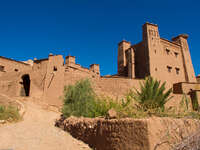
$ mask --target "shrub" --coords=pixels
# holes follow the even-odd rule
[[[75,83],[75,85],[73,85],[65,86],[64,91],[64,104],[62,110],[63,115],[66,117],[73,116],[77,116],[77,117],[81,116],[86,117],[90,117],[105,116],[108,110],[109,110],[109,106],[106,100],[102,100],[96,96],[96,95],[92,88],[90,81],[87,79],[83,80],[81,80]]]
[[[160,81],[155,80],[151,77],[147,77],[143,83],[140,83],[140,91],[136,89],[134,90],[136,91],[131,90],[129,94],[129,96],[136,100],[139,104],[141,108],[145,111],[149,110],[150,109],[159,109],[157,108],[164,110],[164,106],[166,102],[170,100],[173,97],[169,97],[172,91],[172,89],[170,89],[165,92],[165,81],[162,85]]]
[[[20,116],[17,108],[13,106],[0,106],[0,120],[15,121],[19,120],[20,118]]]
[[[64,91],[64,104],[62,110],[62,112],[65,117],[74,116],[80,117],[80,116],[93,118],[94,117],[102,116],[106,116],[109,109],[113,108],[117,113],[119,118],[127,117],[140,118],[149,116],[149,114],[153,114],[158,115],[165,116],[167,115],[163,114],[164,108],[164,104],[172,97],[169,97],[172,90],[172,88],[165,92],[165,83],[161,84],[160,85],[160,81],[155,80],[150,77],[145,79],[144,83],[140,83],[140,92],[136,88],[135,91],[131,90],[125,97],[119,101],[118,100],[114,100],[108,97],[98,97],[93,90],[90,81],[87,79],[78,81],[73,85],[65,86]]]

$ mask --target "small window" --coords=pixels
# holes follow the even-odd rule
[[[154,50],[154,51],[156,55],[156,50]]]
[[[5,67],[0,65],[0,71],[4,71]]]
[[[166,49],[166,53],[169,55],[170,54],[170,50],[168,49]]]
[[[178,53],[176,52],[174,52],[176,59],[178,57]]]
[[[168,72],[171,72],[172,68],[171,66],[167,66]]]
[[[157,71],[157,68],[155,68],[155,71]]]
[[[180,70],[179,68],[175,68],[176,70],[176,74],[179,74]]]
[[[14,69],[14,71],[18,72],[19,70],[18,69]]]
[[[53,71],[57,71],[57,67],[55,66],[54,65]]]

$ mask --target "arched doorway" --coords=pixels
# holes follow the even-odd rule
[[[23,83],[22,81],[23,87],[22,91],[23,91],[21,94],[21,96],[29,96],[30,94],[30,78],[28,74],[26,74],[22,76],[22,79]]]

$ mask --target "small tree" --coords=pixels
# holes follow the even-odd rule
[[[165,92],[165,86],[166,82],[165,81],[162,85],[160,81],[155,80],[151,77],[147,77],[143,83],[140,83],[140,91],[136,89],[134,90],[136,91],[132,91],[132,94],[130,94],[140,105],[143,109],[145,111],[149,109],[153,109],[160,108],[163,110],[164,110],[164,106],[166,102],[170,100],[173,97],[169,97],[172,91],[172,89],[170,89]]]

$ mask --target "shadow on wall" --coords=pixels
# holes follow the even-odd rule
[[[30,82],[30,76],[27,74],[26,74],[22,76],[22,83],[21,81],[22,86],[20,94],[20,96],[29,96],[30,94],[30,84],[31,80]]]

